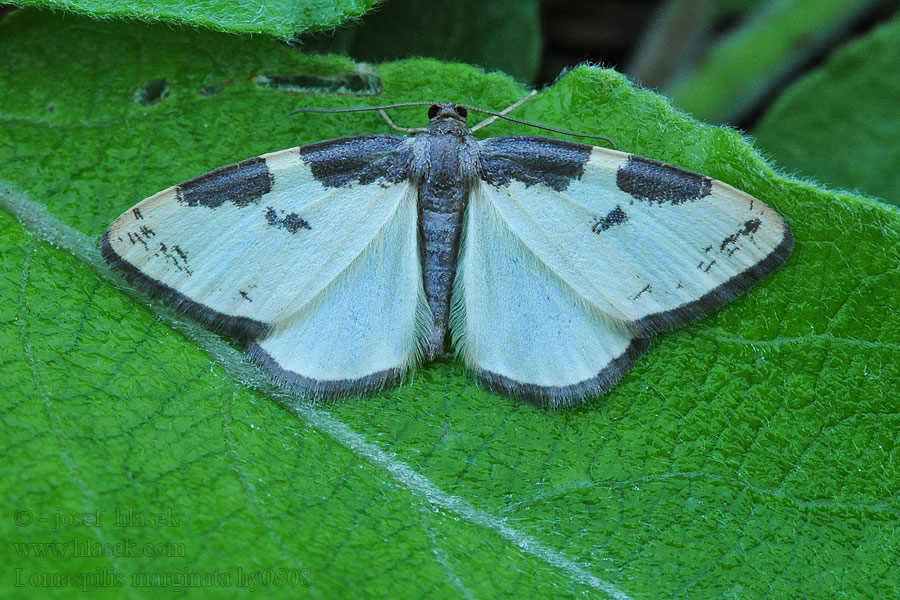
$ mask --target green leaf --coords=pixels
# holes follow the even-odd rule
[[[821,68],[813,72],[786,91],[771,108],[754,133],[760,146],[774,157],[780,167],[816,178],[833,186],[859,190],[900,206],[900,120],[897,115],[900,104],[900,80],[894,75],[900,72],[900,17],[838,52]]]
[[[481,390],[458,363],[444,359],[421,369],[410,383],[373,397],[314,408],[276,394],[231,345],[153,305],[150,309],[113,285],[95,247],[103,229],[134,202],[168,185],[251,155],[339,135],[390,131],[378,115],[286,115],[296,106],[343,106],[440,97],[500,109],[526,93],[508,77],[432,60],[411,60],[374,67],[383,88],[378,98],[285,91],[259,83],[263,72],[322,79],[353,69],[343,58],[302,56],[269,41],[127,23],[103,23],[25,10],[0,23],[0,201],[28,226],[0,211],[0,452],[1,535],[8,560],[3,592],[65,598],[84,587],[112,597],[183,593],[189,597],[246,595],[254,580],[274,597],[488,597],[515,596],[673,598],[891,597],[896,595],[900,469],[896,454],[898,368],[900,223],[896,213],[877,203],[826,191],[777,175],[736,132],[697,123],[611,70],[576,68],[515,112],[520,117],[588,133],[607,133],[624,149],[683,165],[742,188],[781,211],[794,228],[798,244],[788,265],[751,292],[704,320],[662,337],[613,392],[578,410],[550,412]],[[138,102],[134,91],[162,78],[156,102]],[[512,123],[494,123],[482,134],[535,133]],[[402,125],[421,125],[426,119],[419,108],[395,113]],[[80,555],[54,555],[46,542],[82,544]],[[115,512],[133,519],[161,515],[142,527],[120,527]]]
[[[201,2],[186,0],[17,0],[16,4],[65,10],[101,19],[113,17],[146,21],[159,21],[205,28],[232,33],[261,33],[287,40],[302,32],[327,30],[335,27],[347,20],[361,16],[375,4],[376,0],[341,0],[325,2],[311,2],[307,0],[269,0],[254,2],[239,0],[208,0]]]
[[[769,0],[754,16],[716,45],[697,68],[666,92],[673,100],[675,105],[700,119],[722,122],[736,120],[750,110],[781,81],[822,49],[824,44],[844,31],[861,13],[872,8],[880,0]]]
[[[316,34],[306,35],[299,40],[305,51],[346,53],[358,60],[375,62],[421,56],[472,63],[488,70],[504,71],[522,81],[534,81],[540,65],[541,38],[537,0],[497,0],[487,3],[480,0],[458,0],[442,4],[436,10],[433,0],[389,0],[367,15],[359,22],[345,25],[327,37]]]

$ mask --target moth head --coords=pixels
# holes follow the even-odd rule
[[[428,113],[428,117],[431,122],[442,120],[452,119],[466,125],[467,115],[467,109],[463,106],[450,103],[444,103],[442,104],[435,104],[430,107]]]

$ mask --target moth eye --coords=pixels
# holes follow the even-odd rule
[[[440,106],[435,104],[430,107],[428,111],[428,118],[430,119],[434,119],[437,115],[440,109]]]
[[[467,110],[465,107],[461,106],[454,106],[454,110],[456,114],[463,118],[467,118]]]

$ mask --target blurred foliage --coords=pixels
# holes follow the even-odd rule
[[[754,132],[758,145],[775,159],[780,167],[798,175],[814,177],[833,186],[876,196],[900,206],[900,17],[838,52],[821,68],[810,73],[785,92],[771,108]]]
[[[879,0],[770,0],[752,8],[738,25],[706,51],[692,68],[668,84],[664,90],[676,105],[702,120],[723,122],[739,120],[755,109],[775,88],[797,72],[800,67],[825,48],[827,44],[840,35],[862,14],[879,4]]]

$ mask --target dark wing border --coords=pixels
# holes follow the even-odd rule
[[[784,235],[779,245],[765,258],[739,273],[698,299],[667,311],[648,315],[630,324],[629,329],[636,335],[648,335],[673,329],[703,317],[723,306],[742,294],[767,277],[784,264],[792,252],[794,241],[792,230],[788,224],[784,222]]]
[[[474,369],[474,374],[489,388],[543,407],[550,408],[576,407],[610,390],[632,367],[637,359],[650,348],[653,337],[638,337],[633,339],[622,354],[608,363],[596,376],[577,383],[565,386],[544,386],[520,383],[510,378],[480,369]]]
[[[118,255],[109,243],[109,231],[106,231],[101,241],[101,254],[111,268],[123,274],[126,280],[140,290],[146,293],[152,298],[160,300],[177,312],[188,315],[212,329],[226,333],[240,342],[245,343],[252,339],[264,338],[272,328],[269,324],[246,317],[232,316],[221,313],[191,299],[165,284],[147,275]]]

